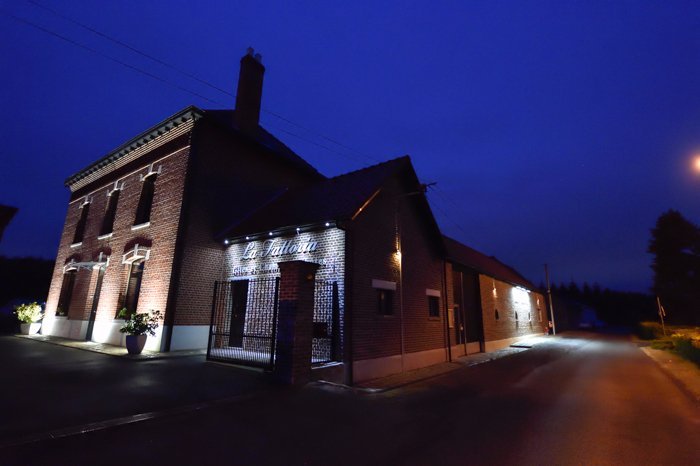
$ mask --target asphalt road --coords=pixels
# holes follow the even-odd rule
[[[569,335],[495,361],[461,369],[442,376],[377,395],[368,395],[318,384],[299,389],[261,389],[265,384],[233,390],[248,397],[169,413],[153,419],[50,440],[43,440],[0,449],[0,464],[122,464],[136,461],[148,464],[374,464],[391,465],[400,464],[591,465],[700,464],[700,406],[689,397],[634,345],[619,337]],[[165,374],[199,367],[196,361],[166,370],[173,361],[162,361]],[[211,383],[223,383],[227,377],[207,379]],[[47,381],[44,392],[51,395],[51,384]]]

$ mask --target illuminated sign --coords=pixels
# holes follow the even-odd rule
[[[257,244],[253,242],[246,245],[241,260],[249,260],[258,258],[277,257],[302,253],[308,253],[315,252],[318,248],[318,243],[313,240],[289,240],[271,239],[263,242],[262,247],[258,249]]]

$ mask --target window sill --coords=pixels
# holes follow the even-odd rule
[[[111,238],[113,236],[113,232],[111,232],[97,237],[98,240],[103,240]]]
[[[82,240],[81,242],[73,243],[70,245],[70,248],[76,248],[82,246]]]
[[[150,220],[149,222],[141,223],[142,224],[133,225],[131,228],[132,231],[139,230],[150,226]]]
[[[438,316],[431,316],[427,318],[429,319],[427,320],[432,321],[441,321],[441,318]]]
[[[60,320],[67,320],[68,317],[64,315],[55,315],[54,318]]]

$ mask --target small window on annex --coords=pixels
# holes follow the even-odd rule
[[[112,233],[115,219],[120,190],[115,190],[110,192],[107,205],[100,232],[100,236],[106,235]]]
[[[439,297],[435,296],[427,296],[428,300],[428,309],[429,317],[438,317],[440,316],[439,307]]]
[[[153,173],[143,179],[143,184],[134,222],[134,226],[145,224],[150,221],[151,212],[155,190],[155,184],[157,177],[157,173]]]
[[[90,202],[86,198],[79,208],[81,209],[80,218],[77,224],[72,243],[75,244],[80,243],[83,241],[87,220],[89,212]]]
[[[56,316],[67,316],[69,309],[74,287],[76,275],[76,270],[69,270],[64,273],[59,299],[56,311]]]
[[[396,282],[376,279],[372,279],[372,286],[375,290],[377,298],[377,315],[390,316],[394,314],[393,305],[393,296],[396,289]]]
[[[141,259],[131,263],[122,308],[126,310],[126,315],[122,317],[128,317],[136,312],[140,292],[145,261]]]
[[[393,291],[386,289],[377,289],[377,308],[378,314],[383,315],[393,315]]]

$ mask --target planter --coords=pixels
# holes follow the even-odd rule
[[[36,323],[29,323],[31,324],[22,323],[20,326],[22,336],[23,335],[34,335],[38,333],[41,327],[41,323],[35,322]]]
[[[129,354],[136,355],[140,354],[143,350],[147,339],[147,335],[126,335],[126,347]]]

